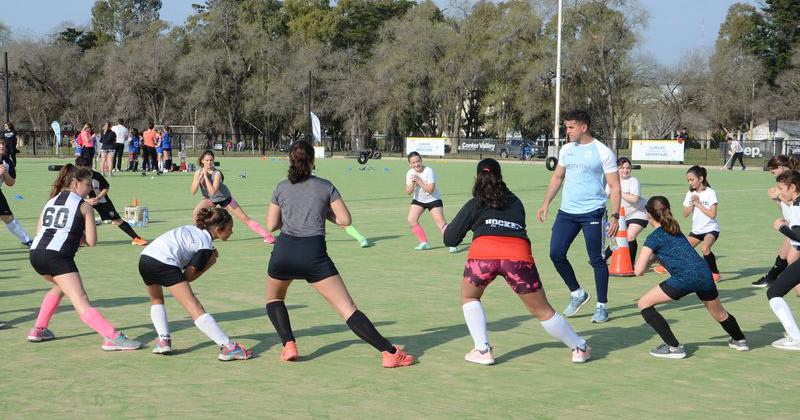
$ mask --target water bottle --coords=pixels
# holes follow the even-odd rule
[[[610,225],[607,220],[603,220],[603,230],[604,240],[606,241],[609,248],[612,252],[616,250],[618,246],[617,242],[616,237],[608,237],[608,233],[609,231]]]
[[[141,227],[146,227],[148,224],[149,220],[149,216],[148,209],[146,208],[144,208],[142,214]]]

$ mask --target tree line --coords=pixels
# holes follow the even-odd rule
[[[140,127],[151,121],[160,124],[189,124],[208,134],[230,132],[234,140],[256,137],[266,145],[301,136],[307,129],[309,99],[333,145],[346,146],[351,139],[368,141],[378,134],[397,139],[407,135],[503,138],[514,132],[526,137],[551,136],[555,87],[556,4],[555,0],[490,2],[454,0],[444,9],[430,1],[390,0],[205,0],[181,25],[171,26],[160,19],[161,0],[97,0],[91,11],[91,23],[85,27],[62,27],[45,37],[18,37],[0,26],[0,45],[9,52],[12,118],[17,126],[46,131],[53,119],[78,125],[123,119]],[[648,16],[635,0],[569,0],[564,2],[562,38],[562,109],[585,108],[592,114],[595,135],[607,139],[626,137],[629,133],[656,138],[668,136],[683,125],[698,133],[724,126],[746,130],[750,123],[768,118],[800,119],[800,4],[795,0],[765,0],[760,8],[742,2],[731,6],[712,49],[689,51],[679,65],[662,66],[655,57],[636,53]]]

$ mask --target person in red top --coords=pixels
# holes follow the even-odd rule
[[[151,121],[148,126],[148,130],[145,130],[142,135],[143,139],[143,164],[142,168],[143,172],[148,170],[155,171],[157,170],[156,145],[158,137],[158,132],[154,129],[154,125]]]
[[[90,162],[94,162],[95,148],[92,127],[91,123],[85,123],[82,129],[78,135],[76,139],[76,143],[81,149],[81,156],[88,158]]]
[[[560,340],[572,350],[572,363],[583,363],[590,358],[590,348],[584,339],[578,336],[562,315],[554,311],[547,299],[532,255],[530,241],[526,233],[525,210],[521,200],[509,190],[503,181],[500,164],[495,159],[487,158],[478,163],[472,199],[467,202],[444,230],[444,244],[453,247],[460,244],[469,230],[473,230],[473,240],[468,252],[461,291],[463,312],[468,329],[474,341],[474,349],[465,355],[465,361],[486,365],[494,364],[494,360],[488,338],[485,314],[480,300],[486,287],[499,275],[503,277],[533,315],[539,319],[543,327],[551,336]]]

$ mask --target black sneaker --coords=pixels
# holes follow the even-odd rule
[[[764,288],[768,287],[770,282],[766,275],[764,275],[756,281],[752,282],[752,286],[758,288]]]

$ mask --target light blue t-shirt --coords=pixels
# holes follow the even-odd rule
[[[613,152],[606,146],[594,138],[589,144],[581,144],[577,141],[568,143],[561,148],[558,160],[558,165],[566,168],[560,210],[572,214],[582,214],[591,212],[601,208],[605,208],[607,197],[605,193],[605,173],[617,172],[616,158]]]

